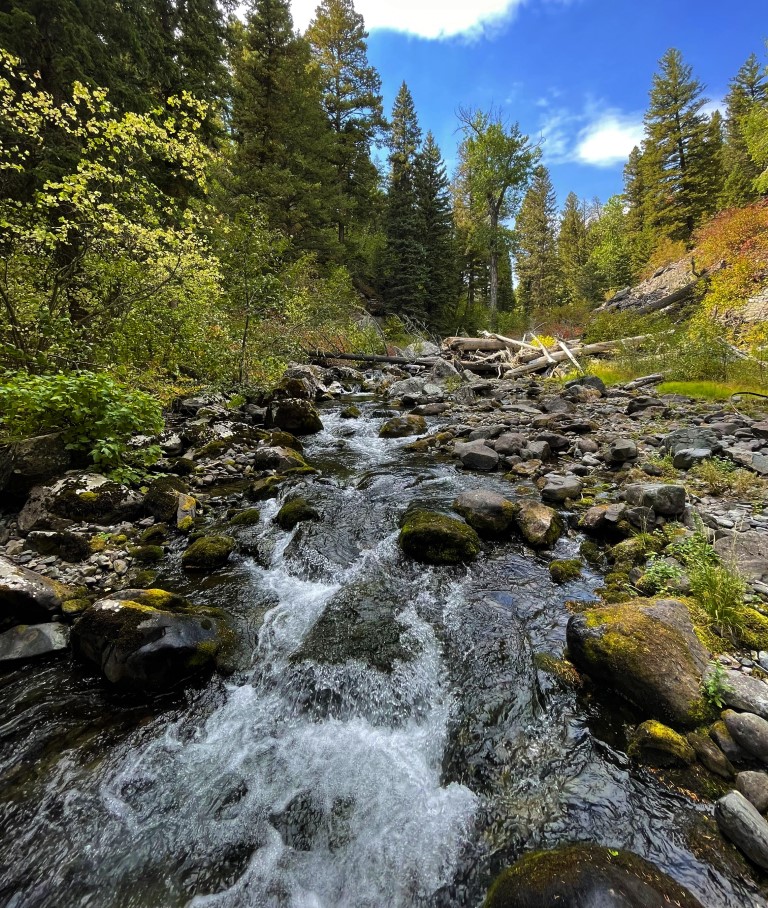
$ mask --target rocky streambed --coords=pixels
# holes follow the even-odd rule
[[[160,440],[165,455],[145,487],[136,491],[68,462],[54,435],[4,451],[0,469],[6,503],[0,530],[0,678],[4,707],[0,731],[0,893],[3,904],[22,906],[481,905],[764,905],[768,864],[768,700],[767,519],[763,513],[768,430],[760,415],[640,390],[606,389],[592,378],[565,387],[533,381],[476,381],[441,363],[431,372],[290,369],[274,398],[245,403],[212,397],[179,401]],[[696,606],[680,551],[706,528],[722,557],[736,558],[749,584],[741,638],[722,637]],[[715,494],[697,463],[748,473]]]

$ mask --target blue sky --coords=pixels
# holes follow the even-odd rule
[[[545,163],[549,166],[561,206],[570,189],[581,196],[606,198],[622,188],[622,170],[626,155],[642,134],[642,120],[652,77],[660,57],[669,46],[678,47],[707,87],[707,95],[716,105],[726,94],[729,80],[752,51],[765,58],[764,42],[768,36],[767,0],[490,0],[355,0],[370,32],[368,57],[381,73],[387,113],[403,78],[412,90],[423,131],[432,129],[450,166],[454,163],[457,140],[455,111],[463,104],[478,107],[498,106],[529,135],[542,142]],[[317,0],[292,0],[295,25],[302,30],[311,18]]]

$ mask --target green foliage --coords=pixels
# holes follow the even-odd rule
[[[702,685],[702,692],[706,701],[719,710],[725,706],[725,695],[731,692],[732,690],[726,681],[726,675],[722,665],[718,662],[711,662],[710,669]]]
[[[663,594],[675,589],[683,577],[682,570],[676,565],[664,560],[654,553],[649,560],[640,582],[642,591],[648,594]]]
[[[764,492],[768,486],[766,482],[747,470],[738,467],[732,462],[724,458],[712,457],[694,466],[689,472],[689,476],[702,482],[710,494],[717,496],[721,496],[729,493],[740,498],[747,498]]]
[[[35,376],[24,373],[9,373],[4,376],[0,385],[0,428],[6,437],[19,438],[61,431],[67,448],[88,454],[94,464],[107,471],[132,463],[146,464],[159,456],[159,448],[130,450],[128,443],[135,434],[155,435],[163,429],[163,417],[159,406],[150,395],[126,387],[103,373],[63,373]]]
[[[557,252],[556,229],[557,209],[555,193],[548,170],[540,164],[535,168],[531,182],[523,200],[515,225],[516,267],[519,282],[518,299],[523,308],[530,313],[545,313],[552,309],[558,301],[561,286],[560,263]]]

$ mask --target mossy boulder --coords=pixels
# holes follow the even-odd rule
[[[656,767],[687,766],[696,761],[696,754],[689,742],[682,735],[660,722],[653,720],[647,720],[637,727],[631,736],[628,751],[629,756],[638,761]]]
[[[140,690],[157,691],[168,689],[211,667],[222,644],[222,636],[217,622],[208,616],[174,612],[170,608],[181,598],[161,590],[132,590],[123,592],[122,597],[131,595],[135,598],[109,598],[98,601],[77,620],[72,628],[71,641],[76,655],[98,666],[106,679],[112,683]],[[149,603],[159,603],[163,608]]]
[[[568,655],[576,667],[596,681],[607,685],[632,703],[644,716],[680,726],[696,726],[710,717],[711,710],[702,698],[701,685],[711,657],[697,637],[686,606],[675,600],[636,600],[616,605],[589,609],[570,618],[567,627]]]
[[[547,851],[530,852],[494,880],[484,904],[485,908],[600,908],[654,908],[665,905],[681,908],[703,908],[700,902],[687,890],[652,864],[635,854],[590,843],[578,843]]]
[[[254,482],[246,491],[246,497],[252,501],[260,501],[270,499],[276,497],[279,491],[279,487],[286,481],[286,477],[282,476],[268,476]]]
[[[319,520],[320,516],[319,512],[304,498],[298,497],[285,502],[274,519],[275,523],[282,529],[286,531],[291,531],[301,522]]]
[[[422,434],[427,431],[427,425],[424,417],[413,415],[407,415],[392,418],[383,424],[379,431],[379,436],[383,438],[398,438]]]
[[[269,446],[284,447],[289,448],[303,454],[304,449],[302,443],[294,435],[289,432],[278,430],[274,430],[264,433],[264,440]]]
[[[234,540],[228,536],[204,536],[192,542],[182,555],[182,565],[186,570],[206,572],[215,570],[224,566],[227,562],[235,546]]]
[[[419,509],[409,509],[402,518],[399,540],[400,547],[406,555],[418,561],[434,565],[457,564],[473,561],[480,552],[480,540],[475,530],[462,521],[438,512]]]
[[[581,577],[582,565],[578,559],[564,559],[562,560],[555,560],[550,563],[549,568],[550,575],[553,581],[558,584],[563,584]]]
[[[0,631],[22,624],[40,624],[50,622],[53,617],[61,612],[64,601],[76,598],[80,595],[78,590],[47,578],[12,562],[0,556]]]
[[[18,519],[19,529],[25,534],[34,529],[50,529],[54,517],[77,522],[85,521],[103,525],[133,520],[140,515],[143,507],[143,496],[99,474],[88,473],[73,477],[68,476],[48,487],[37,487],[33,489]]]
[[[162,543],[167,539],[168,533],[168,526],[163,523],[157,523],[145,529],[139,536],[139,545],[158,545]]]
[[[553,546],[563,533],[564,527],[561,519],[555,510],[545,505],[535,501],[522,501],[520,505],[516,517],[516,523],[519,531],[527,543],[534,548],[544,548]]]
[[[305,469],[308,465],[300,453],[291,448],[278,446],[266,446],[258,449],[254,455],[254,465],[257,469],[266,470],[274,470],[282,473],[300,468]]]
[[[186,484],[176,476],[161,476],[151,482],[145,496],[145,504],[148,511],[157,519],[163,521],[175,521],[178,507],[179,494],[188,492]]]
[[[79,562],[88,557],[91,553],[90,541],[85,537],[67,530],[59,531],[52,531],[36,530],[28,534],[26,542],[28,547],[44,555],[54,555],[65,561],[72,563]]]
[[[148,545],[132,546],[128,548],[128,553],[137,563],[146,564],[155,564],[161,561],[166,553],[162,545]]]
[[[483,537],[494,538],[506,536],[511,532],[519,509],[517,505],[495,492],[488,490],[480,489],[461,493],[454,502],[453,507],[479,535]]]
[[[296,398],[290,398],[280,402],[273,417],[273,423],[276,428],[281,429],[296,436],[314,434],[323,430],[323,424],[317,410],[309,401]]]
[[[261,512],[256,508],[247,508],[233,515],[229,521],[229,525],[233,527],[250,527],[259,523]]]
[[[362,415],[361,411],[356,405],[350,405],[343,408],[340,413],[341,418],[346,419],[358,419]]]

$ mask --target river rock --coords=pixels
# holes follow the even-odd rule
[[[491,445],[498,454],[502,456],[512,456],[520,454],[526,444],[526,440],[521,434],[515,433],[504,433],[492,442]]]
[[[695,465],[704,461],[712,457],[712,450],[709,448],[684,448],[679,450],[674,454],[673,461],[673,468],[686,471]]]
[[[628,461],[636,460],[638,453],[637,443],[630,439],[620,439],[612,442],[605,451],[605,459],[608,464],[616,466],[622,465]]]
[[[72,456],[65,444],[60,433],[52,433],[23,440],[0,446],[0,491],[8,487],[12,496],[18,486],[22,486],[26,492],[32,484],[43,483],[66,471],[70,467]]]
[[[175,520],[178,510],[179,498],[181,494],[186,494],[188,490],[184,482],[175,476],[164,476],[154,479],[149,486],[145,498],[146,509],[157,519],[166,522]]]
[[[85,611],[72,628],[71,639],[74,652],[80,657],[97,665],[110,683],[150,690],[164,690],[188,679],[211,666],[222,644],[218,623],[210,617],[193,614],[184,614],[153,606],[154,602],[170,605],[177,605],[179,598],[159,590],[134,590],[123,593],[135,598],[110,598],[101,600]]]
[[[182,565],[186,570],[206,572],[212,571],[222,567],[227,563],[235,545],[234,540],[227,536],[204,536],[193,542],[184,552],[182,556]]]
[[[300,522],[320,520],[320,513],[304,498],[298,497],[284,503],[275,517],[274,522],[282,529],[286,531],[292,531]]]
[[[768,824],[755,807],[739,791],[731,791],[715,803],[715,818],[722,834],[736,845],[747,857],[764,870],[768,870]]]
[[[490,490],[479,489],[461,493],[454,502],[453,507],[480,536],[492,538],[507,535],[513,526],[518,509],[516,505],[501,495]]]
[[[564,526],[556,510],[538,502],[528,500],[520,503],[519,509],[516,517],[516,523],[519,531],[527,543],[534,548],[544,548],[553,546],[564,532]]]
[[[684,737],[665,725],[655,720],[648,720],[637,727],[631,736],[628,751],[629,756],[649,765],[658,767],[681,766],[689,765],[696,761],[696,753],[690,744]]]
[[[317,410],[309,401],[296,398],[290,398],[279,402],[273,418],[273,423],[275,427],[298,436],[318,433],[323,430],[323,424]]]
[[[254,455],[254,465],[257,469],[272,470],[283,472],[294,469],[306,469],[308,465],[300,453],[290,448],[278,446],[265,446],[257,449]]]
[[[724,673],[721,695],[724,704],[736,710],[752,713],[764,719],[768,719],[768,686],[763,681],[734,670],[729,670]]]
[[[737,774],[735,781],[736,788],[760,813],[764,813],[768,808],[768,774],[756,771],[744,771]]]
[[[339,592],[328,604],[322,614],[291,659],[293,663],[309,660],[323,664],[343,664],[350,660],[359,661],[379,671],[391,673],[397,661],[411,661],[417,649],[415,641],[409,638],[405,627],[397,619],[395,606],[385,588],[372,581],[352,585]]]
[[[598,908],[655,908],[664,904],[680,908],[702,908],[701,903],[688,891],[652,864],[635,854],[588,843],[564,846],[550,851],[537,851],[525,855],[496,879],[490,889],[483,908]]]
[[[65,586],[18,565],[0,556],[0,630],[23,624],[36,624],[49,622],[51,618],[61,612],[63,602],[69,591]]]
[[[697,427],[679,428],[665,436],[662,442],[663,449],[674,457],[680,451],[686,449],[708,449],[714,454],[719,454],[723,447],[717,434],[711,428]]]
[[[768,763],[768,721],[752,713],[738,713],[732,710],[724,710],[722,718],[735,742],[747,753],[764,763]]]
[[[637,600],[612,606],[592,608],[570,617],[567,627],[567,642],[571,661],[594,680],[608,685],[632,703],[647,717],[684,726],[700,724],[710,711],[701,696],[701,684],[710,656],[697,638],[687,609],[683,603],[673,600]]]
[[[666,517],[679,517],[684,513],[686,501],[686,491],[683,486],[663,483],[632,483],[625,488],[625,499],[628,504],[635,507],[650,508],[655,514]]]
[[[54,555],[65,561],[73,563],[82,561],[91,554],[89,541],[82,536],[66,530],[60,531],[52,531],[36,530],[29,533],[26,540],[27,547],[44,555]]]
[[[742,763],[748,759],[748,755],[735,741],[732,737],[724,721],[718,719],[709,729],[709,736],[731,763]]]
[[[390,386],[387,393],[390,398],[402,400],[404,402],[414,402],[422,396],[425,380],[418,378],[410,378],[395,383]]]
[[[400,546],[405,554],[416,560],[435,565],[452,564],[473,561],[480,552],[480,541],[474,529],[462,521],[437,512],[418,509],[408,509],[403,517],[399,539]]]
[[[733,560],[740,573],[747,579],[751,581],[768,580],[768,534],[763,530],[751,530],[731,536],[725,536],[715,541],[714,546],[716,552],[727,561]]]
[[[735,771],[729,759],[712,739],[696,732],[689,732],[685,737],[693,749],[698,759],[709,771],[726,779],[732,779]]]
[[[54,525],[56,518],[74,522],[84,521],[104,525],[130,521],[141,515],[143,508],[143,496],[99,474],[88,473],[75,476],[68,476],[49,486],[34,487],[18,518],[19,529],[24,535],[34,529],[63,529],[61,525]]]
[[[20,625],[0,634],[0,663],[25,660],[61,651],[67,649],[69,642],[69,627],[55,622],[36,625]]]
[[[454,454],[459,457],[463,466],[467,469],[481,471],[492,471],[497,468],[500,458],[497,452],[480,440],[470,442],[454,444]]]
[[[379,436],[383,438],[398,438],[424,434],[427,430],[427,425],[423,416],[414,415],[410,415],[395,417],[389,420],[382,425],[379,431]]]
[[[544,476],[545,483],[541,490],[541,495],[544,500],[560,503],[568,499],[577,499],[581,497],[583,487],[583,483],[578,477],[568,474],[564,475],[551,473]]]

